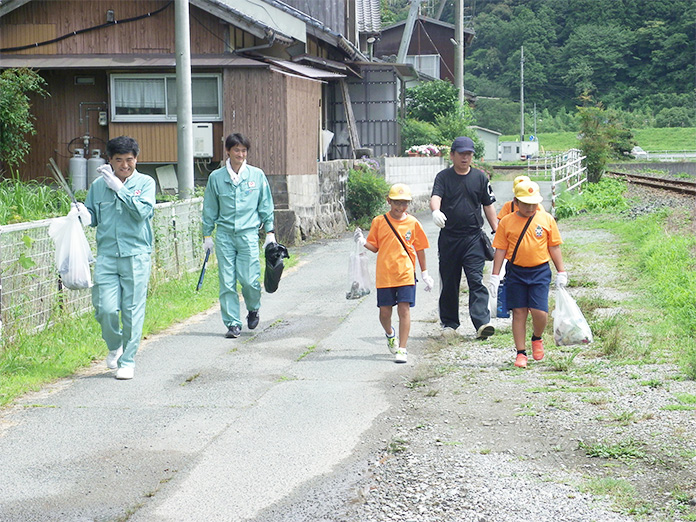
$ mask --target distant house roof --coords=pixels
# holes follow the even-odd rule
[[[424,23],[428,23],[440,26],[442,28],[454,31],[455,27],[453,24],[436,19],[425,16],[419,15],[418,20]],[[406,21],[407,20],[403,20],[383,28],[382,27],[382,32],[389,31],[400,27],[405,25]],[[469,43],[475,34],[475,32],[472,28],[464,27],[463,30],[465,36],[465,40]]]
[[[495,131],[485,128],[478,126],[470,126],[471,130],[472,129],[499,136],[502,135],[500,132]]]
[[[357,12],[358,30],[362,33],[379,33],[381,30],[381,21],[380,0],[357,0]]]

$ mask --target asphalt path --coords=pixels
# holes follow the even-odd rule
[[[378,321],[375,292],[359,300],[347,300],[349,256],[354,249],[351,233],[339,239],[324,240],[289,250],[300,258],[299,264],[285,273],[276,294],[263,294],[260,326],[252,332],[244,327],[240,339],[226,339],[218,307],[143,342],[136,359],[135,379],[118,382],[102,361],[85,371],[26,396],[0,414],[0,521],[219,521],[249,520],[290,498],[304,485],[316,482],[353,462],[375,444],[373,425],[395,405],[389,390],[415,368],[425,347],[437,329],[437,288],[429,294],[418,288],[406,366],[394,363]],[[437,281],[437,232],[427,213],[419,216],[432,244],[427,253],[429,270]],[[473,327],[464,323],[459,333],[473,335]],[[373,278],[375,255],[368,252]]]

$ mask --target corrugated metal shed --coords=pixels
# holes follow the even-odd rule
[[[358,30],[362,33],[380,33],[381,27],[380,0],[356,0],[358,24]]]

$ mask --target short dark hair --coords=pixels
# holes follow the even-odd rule
[[[225,141],[225,149],[228,150],[238,145],[243,145],[248,150],[250,150],[250,143],[249,139],[244,136],[240,133],[234,133],[229,135],[228,135]]]
[[[106,145],[106,153],[109,158],[113,157],[116,154],[125,154],[132,153],[137,158],[139,151],[139,146],[136,140],[127,136],[119,136],[108,141]]]

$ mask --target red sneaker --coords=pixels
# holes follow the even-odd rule
[[[522,353],[517,353],[515,364],[516,367],[522,368],[526,368],[527,366],[527,361],[528,359],[526,355]]]
[[[543,359],[544,355],[543,340],[533,340],[531,344],[532,344],[532,352],[534,360],[539,361]]]

